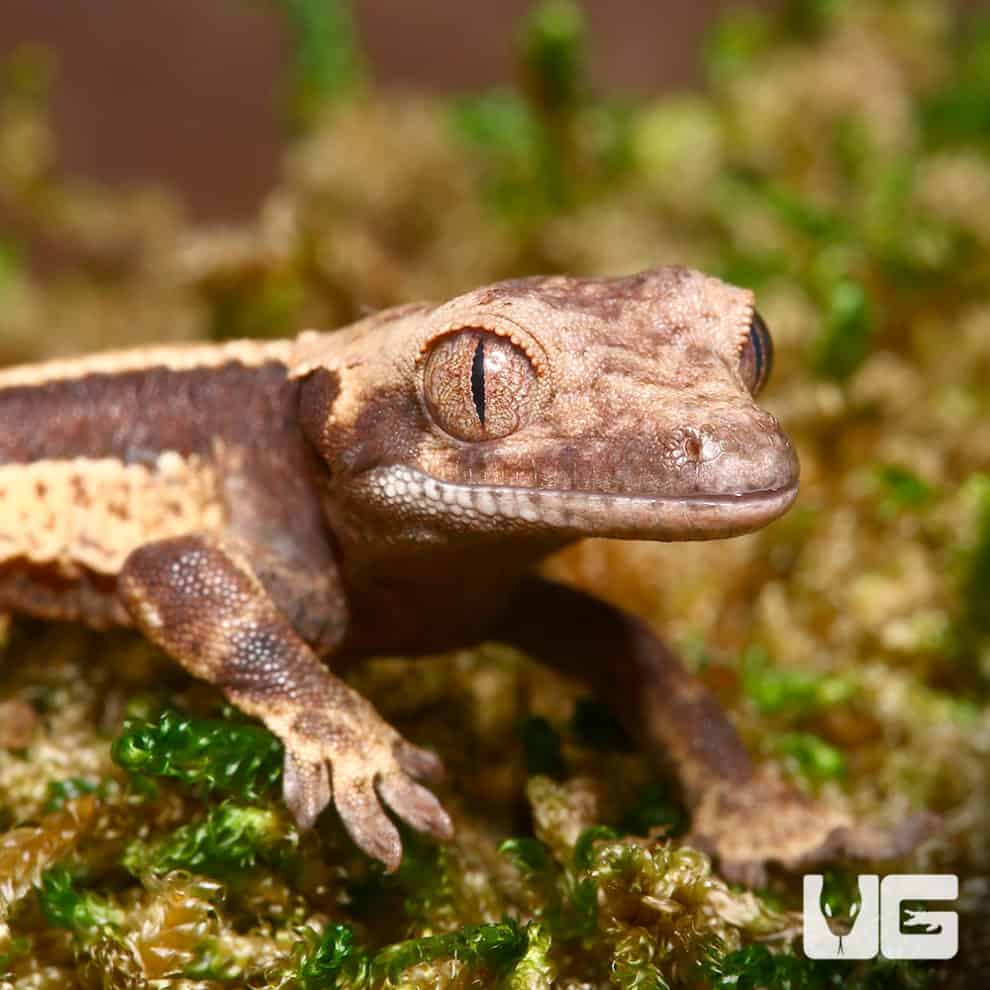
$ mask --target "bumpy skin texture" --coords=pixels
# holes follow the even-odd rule
[[[307,333],[292,341],[133,351],[0,372],[0,605],[44,616],[138,627],[193,674],[220,687],[235,705],[263,720],[286,744],[285,799],[305,827],[332,801],[355,842],[393,870],[402,856],[398,834],[381,802],[417,829],[445,839],[451,822],[424,782],[441,774],[438,758],[404,740],[327,667],[378,652],[424,653],[497,637],[588,680],[610,701],[633,733],[677,771],[694,814],[693,839],[719,859],[727,875],[756,882],[771,859],[791,867],[844,851],[875,858],[902,852],[918,840],[928,823],[912,819],[893,837],[855,824],[803,798],[751,763],[736,733],[708,693],[637,619],[579,593],[525,576],[539,558],[584,535],[677,540],[731,536],[758,528],[784,512],[797,494],[797,460],[779,425],[752,399],[768,368],[769,344],[748,293],[687,269],[663,268],[622,279],[531,278],[493,285],[442,304],[399,307],[333,333]]]

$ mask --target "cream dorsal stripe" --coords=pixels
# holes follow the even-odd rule
[[[212,345],[171,345],[110,351],[80,357],[16,366],[0,371],[0,389],[44,385],[52,382],[69,381],[100,374],[118,374],[162,368],[178,372],[220,367],[234,363],[255,367],[274,361],[289,363],[295,343],[287,339],[271,341],[241,340]]]
[[[63,577],[75,577],[84,570],[110,575],[116,574],[131,551],[150,540],[170,538],[193,530],[216,531],[223,525],[225,515],[216,471],[196,457],[185,458],[171,452],[160,455],[154,466],[127,465],[113,458],[46,461],[0,467],[0,563],[23,560],[35,565],[54,565]]]

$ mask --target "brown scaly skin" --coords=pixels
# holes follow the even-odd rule
[[[425,653],[497,637],[593,683],[642,742],[675,767],[694,815],[692,840],[718,857],[727,876],[757,882],[769,860],[790,868],[844,852],[877,858],[907,851],[926,832],[927,818],[911,819],[894,836],[857,824],[800,796],[753,763],[711,696],[637,619],[577,592],[526,575],[544,555],[586,535],[671,540],[727,537],[757,529],[785,512],[797,494],[797,457],[775,420],[752,401],[769,369],[769,341],[748,293],[684,268],[662,268],[624,279],[530,278],[486,287],[443,304],[401,307],[330,334],[307,333],[293,341],[131,351],[0,372],[0,606],[97,625],[136,625],[192,673],[220,687],[237,706],[263,720],[286,744],[285,799],[302,826],[310,825],[331,800],[357,844],[394,870],[401,856],[399,836],[382,803],[414,827],[445,839],[451,821],[422,781],[440,775],[437,757],[406,742],[327,667],[377,652]]]

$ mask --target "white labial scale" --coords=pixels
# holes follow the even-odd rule
[[[592,533],[670,539],[707,539],[714,532],[724,536],[752,531],[781,514],[792,502],[797,490],[796,484],[784,489],[747,495],[715,495],[678,498],[567,491],[538,491],[506,486],[467,485],[445,482],[409,468],[394,467],[376,472],[367,481],[382,498],[386,485],[394,494],[400,479],[405,493],[398,501],[414,515],[456,519],[458,526],[494,527],[497,521],[516,523],[520,528],[541,524]]]
[[[498,507],[494,495],[489,491],[485,489],[480,489],[475,495],[475,506],[480,513],[486,516],[494,516],[498,514]]]
[[[524,521],[532,523],[539,520],[540,514],[532,496],[521,493],[517,496],[518,510],[518,514]]]

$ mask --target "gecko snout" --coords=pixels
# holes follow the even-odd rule
[[[698,492],[716,495],[743,495],[760,492],[771,492],[795,487],[799,477],[799,464],[796,452],[788,437],[780,431],[772,417],[759,419],[759,428],[734,430],[720,435],[701,433],[704,442],[694,447],[700,453],[696,463]]]

